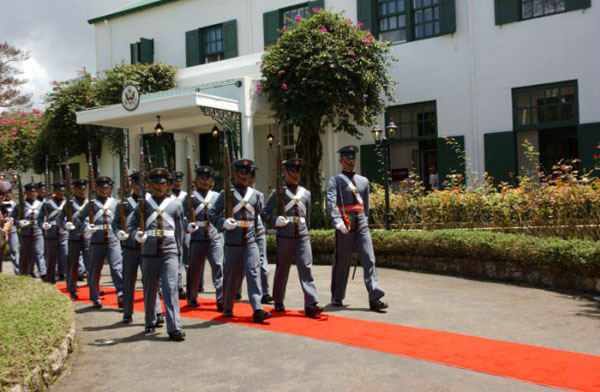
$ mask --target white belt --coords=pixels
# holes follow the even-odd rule
[[[292,223],[305,223],[305,219],[304,217],[292,216],[287,216],[286,218]]]
[[[100,225],[96,225],[96,229],[97,231],[101,231],[105,230],[107,231],[112,230],[112,226],[109,224],[104,224]]]
[[[153,237],[161,238],[164,237],[169,237],[174,238],[175,236],[175,231],[173,230],[147,230],[146,232],[148,236]]]
[[[241,228],[246,228],[253,227],[254,223],[254,221],[238,221],[240,220],[236,221],[237,226]]]
[[[197,221],[195,222],[198,227],[204,227],[202,228],[209,227],[209,222],[207,221]]]

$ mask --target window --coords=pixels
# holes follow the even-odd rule
[[[282,160],[286,160],[294,158],[295,154],[294,127],[290,126],[281,130],[282,152]]]
[[[522,15],[522,19],[526,19],[558,13],[566,10],[566,0],[522,0],[521,9]]]
[[[307,5],[296,7],[297,8],[286,9],[282,10],[281,15],[282,19],[280,25],[283,26],[290,27],[293,25],[293,21],[296,15],[300,15],[302,18],[306,18],[310,16],[309,11],[309,6]]]
[[[430,37],[439,34],[440,27],[439,24],[439,0],[414,0],[414,6],[413,10],[414,14],[414,36],[416,39]]]
[[[130,46],[131,64],[142,63],[154,63],[154,54],[153,39],[140,38],[140,42],[131,43]]]
[[[398,128],[393,138],[406,139],[424,139],[435,138],[437,135],[436,102],[421,103],[398,106],[389,108],[386,112],[386,123],[391,120],[396,124]]]
[[[313,13],[313,9],[320,9],[325,7],[325,0],[317,0],[315,1],[303,2],[289,7],[277,9],[263,14],[264,47],[267,48],[269,46],[274,45],[281,35],[280,29],[284,28],[288,28],[292,26],[294,22],[294,18],[299,15],[300,17],[305,18],[309,17]]]
[[[223,25],[218,26],[204,29],[204,63],[208,63],[217,61],[225,59],[224,58]]]
[[[379,22],[380,34],[379,39],[387,41],[403,42],[407,40],[406,24],[406,11],[405,0],[379,0],[379,12],[380,18]]]
[[[578,119],[577,92],[577,86],[576,81],[556,84],[513,89],[513,103],[515,107],[516,120],[515,123],[516,129],[537,129],[542,127],[555,126],[562,124],[571,125],[577,123]]]

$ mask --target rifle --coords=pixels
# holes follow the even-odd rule
[[[121,205],[119,209],[119,224],[120,230],[127,232],[127,216],[126,212],[127,208],[127,198],[130,192],[130,186],[128,174],[128,166],[125,157],[125,151],[121,155],[121,166],[122,170],[121,177]]]
[[[67,222],[73,222],[72,196],[72,182],[70,168],[67,160],[69,155],[65,154],[65,167],[66,185],[65,200],[66,198],[65,209]]]
[[[196,222],[196,216],[192,198],[193,185],[192,187],[193,172],[192,159],[188,154],[187,161],[187,198],[188,216],[188,220],[191,224]]]
[[[231,190],[231,161],[228,143],[227,138],[226,130],[225,129],[222,131],[224,144],[223,169],[224,176],[223,181],[224,201],[225,211],[225,218],[233,218],[233,194]]]
[[[15,173],[14,178],[17,182],[18,194],[18,220],[23,220],[25,215],[25,209],[24,204],[25,200],[24,195],[23,186],[20,174],[16,174]]]
[[[284,197],[283,182],[282,175],[283,177],[282,168],[282,149],[281,144],[279,141],[277,144],[276,167],[276,207],[278,216],[285,216],[285,206]]]
[[[148,140],[145,140],[146,151],[148,152],[148,170],[152,170],[153,168],[152,155],[150,152],[150,148]],[[142,146],[142,151],[143,149],[143,144]]]
[[[346,212],[344,203],[343,198],[343,194],[339,185],[336,180],[337,189],[340,195],[341,209],[340,211],[342,215],[341,217],[344,223],[344,224],[349,231],[351,227],[351,223],[349,217]],[[352,280],[354,280],[355,275],[358,263],[357,260],[355,260],[352,277]]]
[[[48,157],[48,155],[47,154],[45,157],[45,167],[44,178],[46,189],[46,193],[44,205],[44,221],[47,222],[48,218],[48,202],[50,198],[49,192],[50,188],[49,181]]]
[[[89,224],[92,228],[94,224],[94,206],[92,202],[92,199],[94,195],[94,191],[93,190],[95,182],[94,177],[94,172],[92,158],[92,154],[89,141],[88,143],[88,164],[89,168],[88,173],[88,214]]]
[[[145,198],[146,194],[145,181],[145,166],[144,147],[143,130],[142,126],[140,137],[140,159],[139,182],[140,194],[138,198],[139,218],[139,231],[145,232]]]

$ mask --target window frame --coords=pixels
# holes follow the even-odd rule
[[[224,27],[224,23],[217,24],[201,28],[202,42],[203,47],[202,56],[202,60],[200,64],[206,64],[221,61],[225,59],[225,46]],[[208,32],[213,30],[217,30],[220,29],[221,35],[221,51],[209,54],[207,50],[207,44],[210,42],[207,39]],[[214,56],[219,56],[218,60],[207,61],[208,58]]]
[[[384,117],[384,123],[387,125],[390,119],[390,110],[394,110],[411,109],[420,106],[433,105],[434,109],[434,121],[435,127],[434,134],[430,135],[417,136],[413,136],[406,138],[400,137],[402,124],[407,124],[400,121],[396,123],[398,128],[395,135],[390,138],[394,142],[409,142],[416,141],[433,140],[438,138],[438,130],[437,107],[437,100],[429,100],[427,101],[422,101],[405,104],[390,106],[386,107]],[[419,121],[415,122],[411,121],[410,124],[418,124]]]
[[[573,126],[578,126],[580,121],[579,112],[579,97],[578,80],[571,80],[551,83],[547,83],[527,86],[522,87],[512,88],[511,94],[512,100],[513,128],[514,132],[525,131],[539,130]],[[518,94],[526,92],[545,91],[549,89],[559,88],[564,88],[569,87],[574,88],[574,98],[573,102],[575,114],[574,119],[553,121],[548,121],[525,124],[519,124],[519,111],[521,108],[518,101]],[[534,108],[531,99],[528,108]],[[549,105],[561,107],[560,104],[553,104]],[[540,107],[536,105],[535,108]],[[545,107],[546,105],[540,106]]]
[[[306,12],[310,14],[311,13],[310,6],[310,2],[305,2],[303,3],[295,4],[291,6],[286,7],[278,9],[279,15],[279,26],[281,27],[286,26],[284,19],[284,14],[289,11],[306,8]],[[305,16],[302,17],[305,18]]]
[[[546,14],[535,16],[525,18],[523,14],[523,3],[526,1],[530,1],[532,4],[532,8],[533,6],[533,2],[537,0],[519,0],[519,21],[524,21],[541,18],[549,16],[556,15],[568,12],[569,10],[567,6],[567,0],[562,0],[565,2],[563,10],[557,12]],[[545,4],[547,0],[539,0],[543,2],[544,2],[544,7],[545,9]]]
[[[435,8],[438,8],[438,17],[437,21],[438,25],[438,33],[426,36],[416,37],[416,30],[415,11],[414,0],[403,0],[405,5],[405,12],[404,12],[406,23],[405,27],[406,31],[406,40],[402,41],[389,41],[392,45],[403,44],[447,35],[449,33],[442,33],[441,24],[441,8],[442,0],[430,0],[432,2],[431,6],[424,7],[422,6],[416,10],[423,10],[427,8],[432,8],[435,15]],[[380,10],[380,1],[388,1],[386,0],[373,0],[377,2],[376,11],[376,24],[379,37],[381,34],[380,28],[382,19],[390,16],[388,15],[382,17]],[[424,25],[424,23],[420,23],[420,25]],[[392,32],[396,30],[388,30]],[[435,23],[435,18],[432,23]],[[438,3],[433,4],[434,1]],[[402,13],[398,13],[399,16]]]

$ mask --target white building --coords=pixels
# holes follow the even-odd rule
[[[546,168],[561,158],[580,157],[583,167],[591,168],[600,138],[600,43],[600,0],[324,0],[299,3],[295,0],[139,0],[125,8],[89,21],[95,28],[97,69],[102,71],[120,63],[134,61],[167,63],[177,67],[177,90],[143,96],[137,110],[128,113],[120,104],[78,113],[78,123],[127,127],[132,151],[137,152],[140,129],[152,132],[159,116],[165,131],[173,133],[175,164],[178,170],[183,170],[187,154],[192,154],[201,164],[219,164],[218,144],[209,134],[216,122],[214,109],[224,110],[242,126],[239,139],[243,156],[255,160],[260,169],[257,186],[264,191],[274,183],[274,152],[269,151],[265,140],[269,132],[280,136],[291,154],[294,138],[288,129],[283,135],[273,124],[265,99],[255,94],[254,87],[260,78],[259,62],[264,48],[276,40],[278,27],[283,25],[285,18],[318,7],[344,13],[348,18],[361,21],[382,39],[393,40],[392,53],[398,60],[390,71],[398,83],[394,99],[378,123],[383,127],[391,118],[398,126],[391,153],[394,180],[402,179],[413,166],[427,181],[430,165],[437,164],[441,177],[453,170],[461,170],[455,151],[442,138],[450,135],[464,149],[469,171],[480,175],[485,171],[504,181],[526,163],[521,145],[526,137],[540,153],[540,163]],[[323,139],[324,153],[322,174],[326,178],[338,171],[336,149],[345,144],[361,144],[360,172],[374,178],[378,175],[370,129],[364,129],[364,136],[359,141],[346,135],[328,133]],[[103,153],[102,172],[119,178],[118,161]],[[137,154],[131,154],[134,167],[138,167]]]

